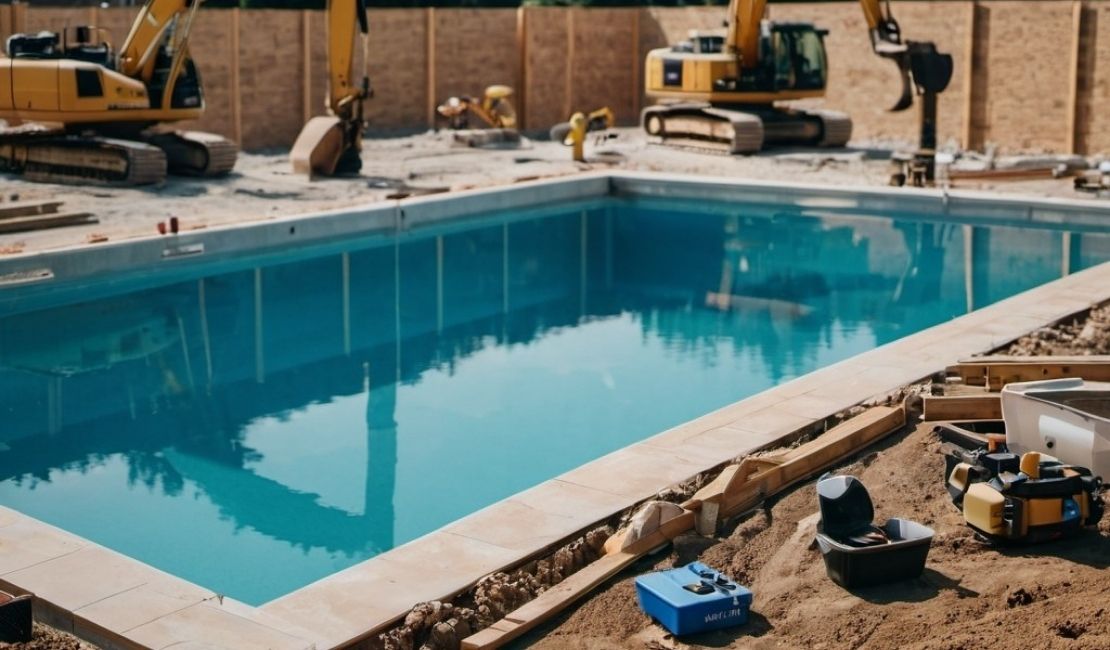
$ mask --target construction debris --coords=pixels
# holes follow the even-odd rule
[[[33,231],[75,225],[98,224],[97,218],[90,213],[81,211],[67,212],[59,212],[59,208],[63,205],[63,201],[17,201],[19,202],[0,203],[0,234]]]

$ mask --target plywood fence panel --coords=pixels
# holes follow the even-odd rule
[[[427,67],[426,28],[425,9],[383,9],[371,11],[368,71],[375,94],[364,106],[372,129],[415,128],[425,126],[425,112],[427,89],[425,78]],[[322,55],[326,59],[326,51]]]
[[[569,9],[550,7],[526,7],[525,12],[525,73],[527,81],[526,96],[527,117],[525,126],[530,129],[545,129],[556,123],[567,119],[566,108],[569,102],[566,69],[568,55]]]
[[[435,9],[434,16],[436,20],[434,54],[435,103],[439,103],[454,95],[466,95],[481,96],[485,87],[494,84],[516,85],[520,61],[516,40],[517,13],[515,9]]]
[[[635,124],[638,120],[637,107],[639,91],[634,86],[640,64],[635,57],[637,35],[635,31],[638,9],[592,9],[573,12],[574,59],[575,67],[572,71],[572,111],[589,111],[607,105],[613,110],[619,124]]]
[[[1040,150],[1063,150],[1067,141],[1070,50],[1072,39],[1072,2],[1038,2],[1006,1],[984,3],[987,37],[985,108],[984,141],[997,143],[1002,149],[1031,151]]]
[[[323,11],[307,11],[306,15],[308,23],[307,29],[308,35],[306,47],[308,59],[309,75],[307,106],[309,110],[309,117],[327,114],[327,49],[326,16]],[[376,23],[373,15],[370,19],[371,38],[376,37]],[[371,83],[376,80],[372,76]]]

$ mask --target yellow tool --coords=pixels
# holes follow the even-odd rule
[[[775,106],[778,101],[824,97],[828,77],[824,38],[827,32],[806,23],[777,24],[764,19],[767,0],[731,0],[726,34],[693,32],[688,40],[672,47],[652,50],[646,57],[645,86],[647,96],[665,102],[644,109],[640,121],[647,132],[664,140],[689,139],[726,146],[731,153],[753,153],[773,143],[842,146],[851,138],[852,120],[844,113]],[[892,110],[903,110],[912,105],[912,88],[943,90],[951,75],[951,56],[938,54],[932,43],[902,42],[900,27],[888,11],[884,12],[879,0],[860,0],[870,33],[874,53],[897,62],[902,78],[902,95]]]
[[[354,50],[357,24],[365,52],[368,46],[368,21],[365,0],[328,0],[327,7],[328,68],[329,80],[327,104],[329,115],[314,117],[307,122],[298,136],[290,153],[294,173],[325,176],[355,174],[361,170],[361,152],[363,121],[363,102],[372,95],[368,76],[364,74],[359,85],[354,84]]]
[[[237,145],[217,135],[194,132],[156,132],[149,129],[156,124],[200,118],[206,108],[199,74],[189,52],[188,39],[202,0],[146,0],[117,55],[106,31],[94,26],[79,26],[57,33],[15,34],[6,41],[6,56],[0,56],[0,118],[13,126],[0,131],[0,171],[23,174],[30,179],[52,182],[104,182],[126,184],[156,183],[164,179],[166,171],[203,176],[223,175],[235,165]]]
[[[969,526],[989,539],[1001,541],[1042,541],[1071,534],[1098,523],[1102,516],[1103,508],[1100,496],[1102,481],[1087,469],[1064,464],[1035,452],[1029,452],[1020,456],[1010,452],[997,436],[991,436],[985,449],[970,451],[950,447],[946,457],[946,487],[955,504],[962,510],[965,521]]]
[[[451,129],[469,129],[469,115],[475,115],[491,128],[515,129],[517,125],[515,109],[510,99],[514,90],[508,85],[492,85],[486,88],[481,99],[468,96],[453,96],[444,103],[437,107],[437,112],[447,120]]]
[[[604,131],[613,127],[615,123],[615,117],[610,107],[602,107],[587,114],[580,112],[574,113],[567,122],[556,124],[550,131],[550,136],[553,141],[559,141],[567,146],[571,146],[573,159],[578,162],[585,162],[584,147],[586,137],[589,132]]]

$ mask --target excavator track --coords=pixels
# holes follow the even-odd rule
[[[234,142],[215,134],[196,131],[156,132],[145,137],[146,141],[164,152],[170,173],[179,175],[213,177],[225,175],[232,170],[237,160],[238,148]]]
[[[0,170],[22,176],[29,181],[66,184],[144,185],[159,183],[165,180],[167,168],[166,156],[160,149],[141,142],[108,138],[59,135],[55,133],[40,133],[28,132],[6,133],[0,132]]]
[[[836,111],[773,109],[754,109],[717,107],[704,103],[664,104],[648,107],[642,113],[641,122],[648,134],[659,137],[664,144],[704,149],[733,154],[756,154],[768,145],[805,145],[825,147],[840,147],[845,145],[851,137],[852,123],[848,115]]]

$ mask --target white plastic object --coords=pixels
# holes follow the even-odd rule
[[[1095,475],[1110,480],[1110,382],[1093,382],[1080,379],[1058,379],[1007,384],[1001,392],[1002,412],[1006,425],[1006,441],[1010,451],[1019,454],[1034,451],[1057,458],[1063,463],[1088,468]]]

